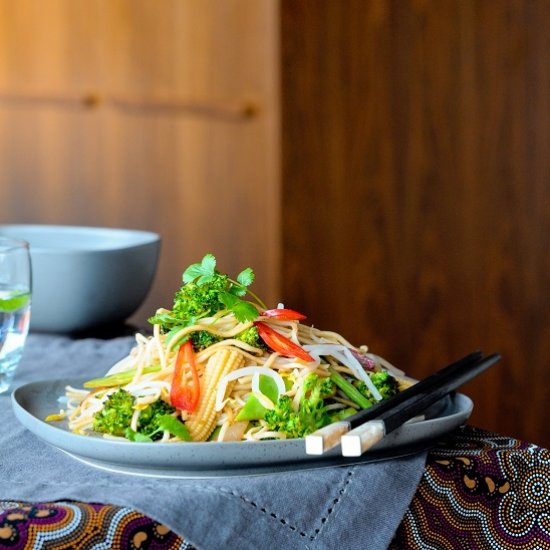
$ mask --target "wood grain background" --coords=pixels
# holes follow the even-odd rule
[[[170,307],[184,268],[210,251],[217,255],[221,268],[233,274],[252,264],[258,275],[258,291],[274,302],[279,273],[279,132],[278,95],[276,1],[212,0],[201,1],[67,0],[0,0],[0,221],[114,226],[159,231],[163,240],[159,269],[152,292],[133,320],[140,324],[161,305]]]
[[[339,2],[283,0],[281,32],[283,145],[282,180],[286,215],[283,231],[283,295],[291,304],[309,313],[315,324],[335,328],[357,343],[362,342],[416,376],[421,376],[474,349],[502,353],[502,363],[464,389],[475,400],[474,424],[550,446],[548,416],[550,347],[549,292],[550,222],[550,3],[543,1],[492,0],[354,1]]]
[[[339,331],[356,343],[362,343],[419,377],[474,349],[503,354],[501,364],[464,389],[476,402],[473,424],[550,446],[548,422],[550,343],[549,297],[550,65],[550,2],[543,0],[203,0],[0,0],[0,222],[60,223],[144,228],[160,232],[164,241],[155,287],[134,320],[140,324],[159,305],[169,305],[183,268],[209,250],[217,254],[223,269],[233,273],[250,264],[258,273],[257,291],[271,303],[281,301],[308,313],[312,323]]]

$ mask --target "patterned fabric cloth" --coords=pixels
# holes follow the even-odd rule
[[[38,503],[34,504],[0,501],[0,548],[15,550],[53,549],[58,550],[101,550],[189,550],[193,548],[166,527],[143,515],[129,508],[109,505],[72,502]]]
[[[425,472],[410,507],[399,528],[391,548],[397,550],[414,548],[439,550],[454,549],[480,550],[491,549],[500,550],[517,549],[550,550],[550,451],[515,439],[495,435],[469,427],[463,427],[430,452]]]
[[[419,549],[434,550],[519,549],[550,550],[550,451],[515,439],[499,436],[464,425],[431,451],[424,474],[415,496],[395,536],[390,550]],[[19,503],[0,501],[0,549],[79,549],[193,550],[190,544],[164,526],[132,509],[104,504],[89,504],[73,502],[37,503]]]

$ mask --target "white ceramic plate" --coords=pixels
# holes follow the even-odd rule
[[[462,424],[471,414],[474,405],[467,396],[457,393],[445,398],[427,411],[425,420],[409,423],[394,431],[361,457],[355,458],[344,458],[337,447],[321,457],[306,455],[304,439],[280,441],[205,443],[142,443],[106,439],[100,436],[82,436],[69,432],[66,421],[46,423],[44,418],[62,409],[59,398],[63,396],[67,384],[79,388],[85,379],[62,379],[33,382],[17,388],[12,395],[12,403],[16,417],[30,431],[49,444],[92,466],[116,472],[145,476],[183,478],[254,475],[295,470],[339,466],[383,460],[406,455],[427,447],[436,439]]]

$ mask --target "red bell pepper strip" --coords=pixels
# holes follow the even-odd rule
[[[295,357],[307,362],[315,361],[303,348],[296,344],[286,337],[281,334],[265,323],[258,321],[254,322],[260,336],[267,345],[276,352],[286,357]]]
[[[194,353],[191,341],[187,340],[179,349],[177,355],[170,393],[170,399],[172,406],[178,409],[193,412],[196,408],[198,404],[200,396],[200,382],[196,366]],[[188,365],[191,371],[192,377],[190,383],[185,383],[186,376],[187,372],[183,365]]]
[[[277,308],[275,309],[266,310],[260,315],[264,317],[274,318],[282,320],[303,320],[307,317],[303,314],[290,309]]]

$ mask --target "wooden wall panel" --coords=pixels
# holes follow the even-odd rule
[[[257,291],[275,302],[278,282],[279,233],[277,15],[276,0],[139,1],[129,0],[23,0],[16,2],[0,0],[0,222],[20,222],[101,225],[157,230],[163,237],[161,261],[153,292],[133,320],[140,323],[160,305],[170,306],[184,268],[210,250],[216,254],[222,269],[234,273],[251,264],[257,271]]]
[[[548,418],[550,347],[549,289],[550,257],[550,125],[550,3],[542,1],[442,0],[347,0],[343,3],[327,0],[281,1],[282,117],[282,194],[287,205],[283,226],[283,298],[295,308],[308,312],[315,325],[336,329],[357,343],[362,343],[419,377],[474,349],[503,354],[500,365],[464,389],[475,401],[473,424],[550,446]]]

